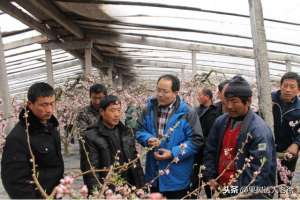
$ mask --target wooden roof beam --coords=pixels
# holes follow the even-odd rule
[[[31,28],[24,28],[26,29],[17,30],[6,32],[2,32],[2,38],[7,37],[13,36],[19,34],[20,34],[34,30]]]
[[[74,50],[88,48],[92,48],[93,45],[91,41],[76,41],[72,40],[74,41],[66,41],[62,43],[63,42],[56,42],[52,41],[45,43],[42,44],[42,49],[47,50],[61,49],[66,50]]]
[[[42,49],[52,49],[50,50],[58,49],[62,49],[67,51],[70,50],[76,50],[80,49],[91,48],[92,50],[92,54],[95,60],[96,60],[101,63],[103,62],[103,58],[99,52],[95,49],[93,47],[93,42],[91,41],[87,41],[81,40],[83,41],[75,40],[71,40],[73,41],[57,42],[53,41],[46,43],[42,44]]]
[[[113,42],[126,43],[151,46],[166,48],[193,51],[195,51],[215,53],[232,56],[249,58],[254,59],[253,49],[249,49],[236,48],[226,47],[215,45],[209,45],[199,44],[180,42],[169,40],[165,40],[148,37],[140,36],[133,36],[121,35],[117,36],[105,35],[101,34],[97,35],[90,36],[97,40],[95,41],[102,42]],[[300,63],[300,56],[286,54],[278,53],[274,53],[268,52],[268,56],[269,60],[285,61],[288,60],[292,62]]]
[[[9,80],[27,77],[32,76],[32,74],[38,75],[41,74],[46,74],[45,64],[39,67],[39,68],[31,70],[25,70],[21,72],[12,73],[8,75],[8,78]],[[81,62],[78,60],[72,60],[74,61],[70,61],[70,62],[53,65],[54,72],[67,68],[76,66],[81,65]]]
[[[65,16],[51,1],[47,0],[42,0],[44,1],[38,0],[29,0],[30,3],[34,5],[37,9],[39,9],[51,18],[61,25],[66,29],[77,37],[81,39],[84,38],[84,35],[81,29],[74,23]]]
[[[47,34],[50,39],[56,39],[56,34],[45,26],[45,25],[37,21],[29,15],[24,12],[20,9],[16,7],[8,1],[6,0],[0,0],[0,10],[1,10],[6,13],[17,19],[21,22],[34,29],[42,33]]]
[[[40,43],[48,41],[47,37],[42,35],[38,35],[40,36],[36,36],[28,38],[23,39],[8,43],[4,44],[4,50],[8,50],[17,48],[30,45],[37,43]]]

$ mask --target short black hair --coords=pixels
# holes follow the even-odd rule
[[[167,74],[160,76],[157,82],[158,85],[158,83],[161,79],[168,80],[172,81],[172,86],[171,88],[173,92],[176,92],[180,90],[180,82],[178,78],[178,77],[175,76],[171,74]]]
[[[213,94],[211,90],[207,88],[203,88],[202,91],[203,95],[208,96],[211,100],[213,98]]]
[[[100,102],[100,109],[106,110],[105,109],[112,104],[114,105],[119,104],[121,105],[121,102],[117,96],[113,95],[108,95],[104,97]]]
[[[93,85],[89,88],[91,89],[89,91],[90,97],[92,93],[96,94],[100,93],[104,93],[102,94],[107,95],[107,91],[106,87],[102,84],[98,84],[98,83]]]
[[[229,80],[225,79],[227,80],[222,81],[218,86],[218,91],[221,92],[223,92],[221,91],[225,88],[223,87],[231,81]]]
[[[298,85],[298,89],[300,89],[300,77],[297,73],[293,72],[288,72],[284,74],[281,79],[280,84],[281,86],[284,81],[285,80],[289,79],[296,80]]]
[[[39,97],[50,97],[55,95],[55,91],[54,91],[53,87],[46,83],[42,82],[37,82],[39,83],[35,83],[32,85],[30,87],[27,94],[27,98],[30,102],[34,103],[38,98]]]

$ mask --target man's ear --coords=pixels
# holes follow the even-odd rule
[[[249,107],[252,103],[252,97],[248,97],[248,101]]]
[[[104,109],[100,108],[99,107],[99,112],[101,117],[104,111]]]
[[[30,110],[32,108],[33,104],[31,101],[27,101],[27,106]]]

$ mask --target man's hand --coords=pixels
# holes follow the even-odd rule
[[[299,149],[298,145],[296,144],[292,144],[288,147],[287,152],[291,154],[295,157],[298,157]]]
[[[157,150],[159,151],[155,151],[154,154],[155,159],[160,161],[170,159],[172,158],[172,154],[171,151],[170,151],[166,149],[161,148],[159,149]]]
[[[214,191],[217,189],[218,185],[219,185],[215,179],[211,179],[210,181],[209,179],[208,185],[209,185],[211,190]]]
[[[159,147],[160,143],[160,140],[158,138],[152,137],[148,139],[148,143],[147,141],[149,147]]]

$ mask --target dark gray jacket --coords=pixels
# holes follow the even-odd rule
[[[105,167],[109,168],[115,161],[115,157],[117,150],[115,147],[117,145],[121,145],[121,150],[123,157],[125,163],[136,158],[137,154],[135,146],[135,140],[133,135],[131,131],[124,126],[121,122],[115,127],[119,132],[119,137],[122,144],[115,144],[114,140],[108,132],[104,130],[108,130],[104,125],[100,119],[97,126],[92,127],[87,130],[84,137],[85,141],[85,147],[88,153],[89,159],[93,167],[100,169]],[[144,175],[139,161],[138,161],[135,168],[131,167],[123,174],[125,179],[132,185],[139,187],[143,186],[144,182]],[[91,173],[84,176],[84,181],[90,190],[98,186],[97,181]],[[86,158],[86,154],[81,147],[81,168],[82,172],[90,170],[89,164]],[[102,173],[97,173],[97,178],[102,182],[105,177],[107,173]]]
[[[254,158],[251,163],[251,167],[247,167],[239,177],[236,183],[239,189],[243,186],[247,186],[250,182],[252,180],[253,174],[261,166],[261,159],[267,159],[261,170],[261,173],[257,177],[251,186],[275,186],[276,170],[276,154],[274,141],[271,129],[267,125],[260,117],[251,110],[250,109],[242,122],[242,126],[237,141],[237,148],[239,151],[249,135],[248,140],[242,152],[235,161],[235,170],[241,170],[245,162],[245,158],[249,158],[250,155]],[[218,175],[218,165],[220,153],[223,149],[222,148],[223,140],[229,119],[229,115],[227,113],[217,118],[209,134],[204,153],[204,164],[206,168],[204,175],[207,180],[215,179]]]

